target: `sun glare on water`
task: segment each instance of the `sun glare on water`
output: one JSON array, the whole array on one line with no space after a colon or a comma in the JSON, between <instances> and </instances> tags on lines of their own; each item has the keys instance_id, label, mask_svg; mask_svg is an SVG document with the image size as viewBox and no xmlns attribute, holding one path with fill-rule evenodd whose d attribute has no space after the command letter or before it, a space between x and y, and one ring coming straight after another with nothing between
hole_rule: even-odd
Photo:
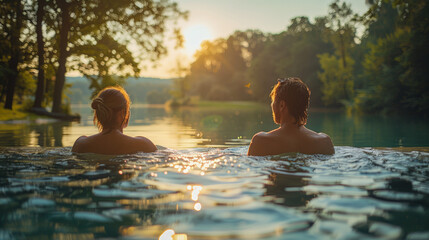
<instances>
[{"instance_id":1,"label":"sun glare on water","mask_svg":"<svg viewBox=\"0 0 429 240\"><path fill-rule=\"evenodd\" d=\"M196 51L196 50L200 48L201 43L206 40L210 40L213 38L212 34L210 30L207 26L203 25L194 25L185 29L183 33L185 40L185 45L186 51L189 55L193 55Z\"/></svg>"}]
</instances>

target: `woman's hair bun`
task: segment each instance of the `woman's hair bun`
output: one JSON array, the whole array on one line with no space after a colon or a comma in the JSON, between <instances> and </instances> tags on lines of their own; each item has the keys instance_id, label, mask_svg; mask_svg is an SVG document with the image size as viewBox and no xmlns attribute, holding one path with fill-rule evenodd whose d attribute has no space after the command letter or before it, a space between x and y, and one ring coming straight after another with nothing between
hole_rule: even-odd
<instances>
[{"instance_id":1,"label":"woman's hair bun","mask_svg":"<svg viewBox=\"0 0 429 240\"><path fill-rule=\"evenodd\" d=\"M98 107L100 104L104 104L104 102L102 98L98 97L96 98L92 101L91 108L94 109L98 109Z\"/></svg>"}]
</instances>

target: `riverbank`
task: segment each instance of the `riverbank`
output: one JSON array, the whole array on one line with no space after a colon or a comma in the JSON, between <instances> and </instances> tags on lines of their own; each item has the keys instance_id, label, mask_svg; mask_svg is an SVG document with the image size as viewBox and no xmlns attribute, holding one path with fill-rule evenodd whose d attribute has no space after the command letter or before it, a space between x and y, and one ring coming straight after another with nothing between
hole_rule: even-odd
<instances>
[{"instance_id":1,"label":"riverbank","mask_svg":"<svg viewBox=\"0 0 429 240\"><path fill-rule=\"evenodd\" d=\"M23 110L22 107L23 106L17 105L19 106L15 106L13 110L6 109L2 108L0 108L0 121L19 120L25 119L28 118L34 118L38 117L37 115Z\"/></svg>"},{"instance_id":2,"label":"riverbank","mask_svg":"<svg viewBox=\"0 0 429 240\"><path fill-rule=\"evenodd\" d=\"M24 107L21 105L16 105L13 110L6 109L2 108L0 108L0 121L2 122L6 121L19 120L34 120L40 118L52 118L67 121L79 121L80 119L80 115L73 115L53 113L49 112L42 108L28 110L24 110Z\"/></svg>"}]
</instances>

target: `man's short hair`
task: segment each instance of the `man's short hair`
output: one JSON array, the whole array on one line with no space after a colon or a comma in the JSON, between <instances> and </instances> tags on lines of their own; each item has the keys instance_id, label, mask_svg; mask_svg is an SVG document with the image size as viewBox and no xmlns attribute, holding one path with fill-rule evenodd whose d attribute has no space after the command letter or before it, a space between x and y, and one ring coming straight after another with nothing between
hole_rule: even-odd
<instances>
[{"instance_id":1,"label":"man's short hair","mask_svg":"<svg viewBox=\"0 0 429 240\"><path fill-rule=\"evenodd\" d=\"M296 77L290 77L288 78L278 79L278 83L274 87L270 94L271 100L274 101L274 100L281 101L281 100L285 101L287 107L290 115L294 117L296 122L294 122L300 126L305 125L307 122L309 102L311 93L309 89L305 83L300 79Z\"/></svg>"}]
</instances>

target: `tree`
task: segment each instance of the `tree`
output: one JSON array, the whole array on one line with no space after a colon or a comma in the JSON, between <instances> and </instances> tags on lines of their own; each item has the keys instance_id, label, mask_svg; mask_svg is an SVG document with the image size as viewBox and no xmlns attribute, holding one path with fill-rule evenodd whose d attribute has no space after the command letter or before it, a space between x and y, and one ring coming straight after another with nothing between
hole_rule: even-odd
<instances>
[{"instance_id":1,"label":"tree","mask_svg":"<svg viewBox=\"0 0 429 240\"><path fill-rule=\"evenodd\" d=\"M354 41L356 30L354 23L356 23L358 16L352 12L350 5L347 5L344 1L341 5L340 0L336 0L330 4L330 9L329 13L328 22L327 22L331 32L327 33L328 37L333 44L336 49L337 53L336 53L341 59L344 68L348 67L346 59L348 54L349 56L348 49L354 45Z\"/></svg>"},{"instance_id":2,"label":"tree","mask_svg":"<svg viewBox=\"0 0 429 240\"><path fill-rule=\"evenodd\" d=\"M406 98L404 105L412 112L418 112L425 113L429 112L429 82L427 79L429 75L429 48L429 5L427 1L418 0L414 1L397 1L398 6L403 9L406 15L404 19L405 26L409 26L411 33L409 42L404 44L404 61L403 66L407 69L403 76L401 76L401 82L407 87Z\"/></svg>"},{"instance_id":3,"label":"tree","mask_svg":"<svg viewBox=\"0 0 429 240\"><path fill-rule=\"evenodd\" d=\"M344 105L350 105L354 95L354 83L353 66L348 64L354 63L350 56L350 51L355 45L355 37L356 29L355 24L358 18L356 14L353 14L351 7L344 2L341 4L339 0L335 0L330 6L329 16L326 20L329 28L325 32L325 38L332 43L335 49L335 55L323 54L318 56L322 70L318 75L323 83L323 99L325 104L328 105L338 106L340 103ZM337 65L338 60L342 65Z\"/></svg>"},{"instance_id":4,"label":"tree","mask_svg":"<svg viewBox=\"0 0 429 240\"><path fill-rule=\"evenodd\" d=\"M269 94L277 78L292 76L300 77L305 82L306 82L312 91L311 101L312 105L321 106L321 87L322 83L318 77L317 72L321 70L319 61L317 55L327 52L333 54L333 48L332 43L323 40L323 36L327 30L326 18L316 18L313 24L307 17L295 17L291 22L286 31L270 37L264 45L264 47L260 54L253 59L247 72L247 76L251 82L251 89L256 99L265 101L269 100Z\"/></svg>"},{"instance_id":5,"label":"tree","mask_svg":"<svg viewBox=\"0 0 429 240\"><path fill-rule=\"evenodd\" d=\"M60 19L58 47L58 68L56 72L55 84L54 88L53 99L52 112L57 113L61 113L62 111L61 106L62 108L63 89L65 85L66 62L70 52L68 49L69 37L69 32L71 28L70 9L74 10L79 6L80 1L67 2L66 0L57 0L56 2L58 7L60 11Z\"/></svg>"},{"instance_id":6,"label":"tree","mask_svg":"<svg viewBox=\"0 0 429 240\"><path fill-rule=\"evenodd\" d=\"M318 55L321 66L324 72L319 72L318 75L323 84L322 90L323 96L323 100L326 105L337 106L341 103L347 105L348 96L354 96L354 83L352 79L353 67L353 60L349 57L347 57L345 65L343 60L334 55L326 53L324 54Z\"/></svg>"},{"instance_id":7,"label":"tree","mask_svg":"<svg viewBox=\"0 0 429 240\"><path fill-rule=\"evenodd\" d=\"M16 1L0 1L0 10L2 14L1 23L0 25L2 34L5 39L4 43L8 45L8 49L3 52L2 60L7 58L7 71L5 71L6 79L7 79L5 92L6 94L6 99L5 103L4 108L8 109L12 109L13 102L16 84L18 76L18 67L21 60L22 55L21 50L21 45L20 38L24 20L23 11L23 5L21 0Z\"/></svg>"},{"instance_id":8,"label":"tree","mask_svg":"<svg viewBox=\"0 0 429 240\"><path fill-rule=\"evenodd\" d=\"M42 28L45 12L46 0L37 0L36 24L37 46L38 63L37 67L38 71L37 82L37 87L35 95L35 99L33 107L36 108L41 108L44 99L45 85L45 70L44 72L45 65L45 61L44 56L45 52L44 45L43 29Z\"/></svg>"},{"instance_id":9,"label":"tree","mask_svg":"<svg viewBox=\"0 0 429 240\"><path fill-rule=\"evenodd\" d=\"M363 87L359 90L355 100L357 106L361 109L368 112L397 112L426 113L429 109L429 85L427 79L429 72L429 62L427 58L429 52L427 47L429 43L429 6L426 1L418 0L414 1L404 0L391 0L387 1L376 1L365 17L368 28L365 44L369 45L369 51L365 56L362 78L365 79ZM381 31L383 25L388 27Z\"/></svg>"},{"instance_id":10,"label":"tree","mask_svg":"<svg viewBox=\"0 0 429 240\"><path fill-rule=\"evenodd\" d=\"M191 65L189 74L186 78L194 85L194 93L204 99L213 100L246 100L251 99L250 82L246 74L246 71L250 65L253 59L257 57L262 51L264 42L268 39L267 35L257 30L248 30L243 32L237 31L231 35L226 39L221 38L213 41L206 41L201 44L201 48L195 55L196 59Z\"/></svg>"},{"instance_id":11,"label":"tree","mask_svg":"<svg viewBox=\"0 0 429 240\"><path fill-rule=\"evenodd\" d=\"M56 73L52 112L61 112L62 91L65 83L66 63L72 68L81 71L85 76L98 75L91 81L101 81L110 75L112 70L124 72L125 76L132 74L137 76L140 70L138 63L144 60L155 61L167 53L163 43L167 20L176 22L180 18L186 17L187 13L179 10L177 4L163 0L159 1L153 0L139 0L135 1L127 0L111 1L107 2L98 0L68 2L64 0L55 0L55 7L60 9L59 16L51 15L50 23L55 27L57 16L61 20L56 27L58 50L58 67ZM175 33L180 40L180 31L176 30ZM69 63L69 56L73 57ZM82 62L82 58L87 59Z\"/></svg>"},{"instance_id":12,"label":"tree","mask_svg":"<svg viewBox=\"0 0 429 240\"><path fill-rule=\"evenodd\" d=\"M171 92L172 97L176 100L185 101L189 100L189 96L190 84L189 69L182 64L180 60L181 59L176 59L176 68L169 70L175 75L176 79L174 81L174 86L172 91Z\"/></svg>"}]
</instances>

